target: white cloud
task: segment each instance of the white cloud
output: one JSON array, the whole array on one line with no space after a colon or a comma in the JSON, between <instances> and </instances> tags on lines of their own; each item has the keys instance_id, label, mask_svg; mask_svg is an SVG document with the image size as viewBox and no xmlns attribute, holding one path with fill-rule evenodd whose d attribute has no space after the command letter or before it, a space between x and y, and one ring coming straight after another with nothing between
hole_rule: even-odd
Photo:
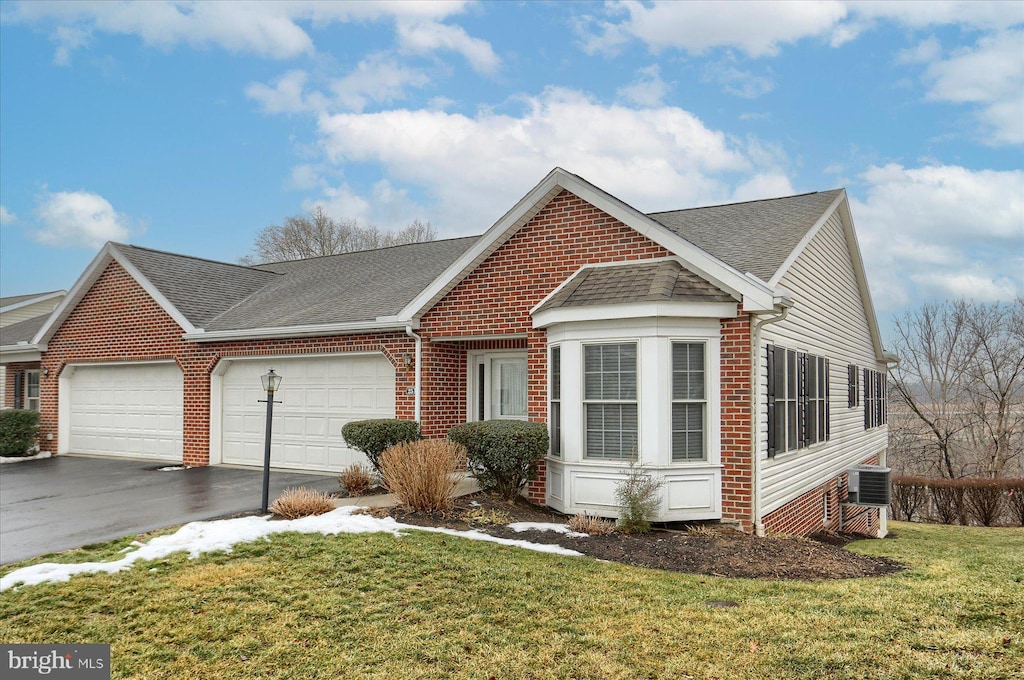
<instances>
[{"instance_id":1,"label":"white cloud","mask_svg":"<svg viewBox=\"0 0 1024 680\"><path fill-rule=\"evenodd\" d=\"M962 50L946 59L933 62L927 69L925 78L931 83L928 99L958 103L971 103L981 105L977 115L985 128L989 142L995 144L1024 144L1024 30L1001 32L982 37L973 48Z\"/></svg>"},{"instance_id":2,"label":"white cloud","mask_svg":"<svg viewBox=\"0 0 1024 680\"><path fill-rule=\"evenodd\" d=\"M417 21L399 20L397 24L399 43L401 47L410 52L421 54L444 50L453 51L462 55L477 72L485 74L492 74L498 70L501 62L489 43L483 40L469 36L462 27L440 23L436 21Z\"/></svg>"},{"instance_id":3,"label":"white cloud","mask_svg":"<svg viewBox=\"0 0 1024 680\"><path fill-rule=\"evenodd\" d=\"M319 99L308 100L304 90L309 75L303 70L294 70L286 73L279 78L271 85L260 83L250 83L245 90L246 95L260 104L262 109L268 113L298 113L313 110L314 106L320 103Z\"/></svg>"},{"instance_id":4,"label":"white cloud","mask_svg":"<svg viewBox=\"0 0 1024 680\"><path fill-rule=\"evenodd\" d=\"M653 64L650 66L639 69L632 83L617 90L618 97L636 105L644 107L654 107L662 104L664 97L668 94L669 88L668 84L661 79L659 65Z\"/></svg>"},{"instance_id":5,"label":"white cloud","mask_svg":"<svg viewBox=\"0 0 1024 680\"><path fill-rule=\"evenodd\" d=\"M783 45L810 38L827 40L836 47L848 42L881 19L915 29L954 24L977 30L999 30L1024 22L1024 4L1017 2L984 2L977 0L965 2L840 2L835 0L723 2L666 2L642 3L636 0L606 3L607 18L585 17L579 23L587 28L597 27L584 34L584 49L590 52L613 52L632 39L640 40L652 50L679 49L698 55L715 48L734 48L752 57L775 56Z\"/></svg>"},{"instance_id":6,"label":"white cloud","mask_svg":"<svg viewBox=\"0 0 1024 680\"><path fill-rule=\"evenodd\" d=\"M706 126L696 116L678 107L662 106L638 109L618 105L604 106L579 91L551 88L537 96L523 98L524 110L519 116L482 111L473 116L434 110L391 110L376 113L321 115L318 122L323 150L331 164L367 163L380 165L382 174L398 186L418 188L430 202L429 218L446 234L482 232L556 164L577 172L642 210L653 211L726 201L734 196L734 185L744 185L744 195L755 193L758 186L773 194L789 193L789 184L780 170L777 155L752 141L740 142ZM356 216L364 199L346 185L337 191L349 215Z\"/></svg>"},{"instance_id":7,"label":"white cloud","mask_svg":"<svg viewBox=\"0 0 1024 680\"><path fill-rule=\"evenodd\" d=\"M332 81L330 88L334 95L336 102L344 109L361 111L370 103L387 103L404 98L409 87L423 87L429 82L429 78L419 70L404 66L383 55L374 55L358 63L353 71L341 78Z\"/></svg>"},{"instance_id":8,"label":"white cloud","mask_svg":"<svg viewBox=\"0 0 1024 680\"><path fill-rule=\"evenodd\" d=\"M111 204L100 195L83 191L46 193L42 198L37 212L40 228L31 235L36 241L48 246L98 248L108 241L125 241L132 235L127 217L116 212Z\"/></svg>"},{"instance_id":9,"label":"white cloud","mask_svg":"<svg viewBox=\"0 0 1024 680\"><path fill-rule=\"evenodd\" d=\"M866 197L850 199L878 311L893 311L907 304L962 295L985 301L1004 300L1024 292L1024 171L971 170L958 166L936 165L913 168L893 164L871 168L860 177L866 186Z\"/></svg>"},{"instance_id":10,"label":"white cloud","mask_svg":"<svg viewBox=\"0 0 1024 680\"><path fill-rule=\"evenodd\" d=\"M735 64L735 58L730 54L725 60L708 63L705 68L703 78L705 82L715 82L719 84L724 92L747 99L753 99L761 96L773 90L775 85L771 77L764 75L757 75L752 72L739 69Z\"/></svg>"},{"instance_id":11,"label":"white cloud","mask_svg":"<svg viewBox=\"0 0 1024 680\"><path fill-rule=\"evenodd\" d=\"M313 40L300 23L320 27L334 23L392 20L398 24L403 41L410 40L412 47L422 50L451 49L463 54L481 71L489 73L498 60L487 42L467 35L460 27L440 23L443 19L462 12L467 3L459 0L411 2L379 1L319 2L315 0L264 0L260 2L214 2L190 0L151 0L147 2L52 2L38 0L17 3L7 16L13 21L57 26L53 36L58 45L55 61L67 64L73 52L87 44L91 32L134 35L150 46L165 49L186 45L199 48L218 47L231 52L251 54L277 59L289 59L315 51Z\"/></svg>"},{"instance_id":12,"label":"white cloud","mask_svg":"<svg viewBox=\"0 0 1024 680\"><path fill-rule=\"evenodd\" d=\"M4 205L0 205L0 226L6 226L18 222L18 219L16 215L8 210Z\"/></svg>"},{"instance_id":13,"label":"white cloud","mask_svg":"<svg viewBox=\"0 0 1024 680\"><path fill-rule=\"evenodd\" d=\"M913 47L900 51L897 56L897 62L905 64L915 64L928 63L935 60L940 56L942 51L941 44L935 36L931 36L921 41Z\"/></svg>"}]
</instances>

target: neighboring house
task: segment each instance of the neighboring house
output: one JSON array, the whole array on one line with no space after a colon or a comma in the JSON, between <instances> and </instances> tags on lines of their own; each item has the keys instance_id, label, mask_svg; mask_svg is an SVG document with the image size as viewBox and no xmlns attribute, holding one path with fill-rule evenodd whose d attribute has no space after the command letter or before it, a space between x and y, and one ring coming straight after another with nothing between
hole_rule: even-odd
<instances>
[{"instance_id":1,"label":"neighboring house","mask_svg":"<svg viewBox=\"0 0 1024 680\"><path fill-rule=\"evenodd\" d=\"M42 352L42 432L53 451L148 457L191 464L262 464L264 421L260 375L271 367L284 377L275 410L273 465L286 468L334 472L363 457L345 446L340 427L352 419L390 417L417 419L429 437L442 437L456 423L485 419L527 419L551 424L552 447L538 479L528 487L529 498L568 513L618 514L613 492L633 456L665 481L658 520L721 520L747 531L805 533L836 524L847 468L859 463L884 463L887 439L880 385L890 356L883 352L844 190L646 215L572 174L556 168L483 235L247 268L114 243L105 246L32 341ZM860 516L855 528L884 533L884 517L874 510Z\"/></svg>"},{"instance_id":2,"label":"neighboring house","mask_svg":"<svg viewBox=\"0 0 1024 680\"><path fill-rule=\"evenodd\" d=\"M39 409L39 351L33 346L28 346L49 315L65 296L66 291L59 291L4 297L0 298L0 385L4 389L0 407ZM13 364L9 373L6 366Z\"/></svg>"}]
</instances>

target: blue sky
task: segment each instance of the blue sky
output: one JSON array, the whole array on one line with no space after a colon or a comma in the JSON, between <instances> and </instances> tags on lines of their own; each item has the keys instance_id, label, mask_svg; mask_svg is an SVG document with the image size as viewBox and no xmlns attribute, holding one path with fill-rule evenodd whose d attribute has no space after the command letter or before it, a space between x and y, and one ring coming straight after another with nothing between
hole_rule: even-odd
<instances>
[{"instance_id":1,"label":"blue sky","mask_svg":"<svg viewBox=\"0 0 1024 680\"><path fill-rule=\"evenodd\" d=\"M69 288L106 239L227 261L246 255L258 229L321 203L333 214L392 229L417 218L432 221L443 237L483 232L555 165L559 164L646 212L847 187L880 321L923 301L964 295L986 301L1009 299L1024 292L1024 3L1015 2L499 3L452 2L378 3L4 2L0 8L0 295Z\"/></svg>"}]
</instances>

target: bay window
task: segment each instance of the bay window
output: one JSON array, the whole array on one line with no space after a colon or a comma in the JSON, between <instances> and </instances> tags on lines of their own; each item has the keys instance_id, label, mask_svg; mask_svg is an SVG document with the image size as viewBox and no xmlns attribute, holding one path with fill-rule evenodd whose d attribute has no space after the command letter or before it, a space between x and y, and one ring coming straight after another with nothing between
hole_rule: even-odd
<instances>
[{"instance_id":1,"label":"bay window","mask_svg":"<svg viewBox=\"0 0 1024 680\"><path fill-rule=\"evenodd\" d=\"M584 345L584 391L583 398L585 438L585 454L587 458L618 460L632 460L638 455L637 345L632 343Z\"/></svg>"}]
</instances>

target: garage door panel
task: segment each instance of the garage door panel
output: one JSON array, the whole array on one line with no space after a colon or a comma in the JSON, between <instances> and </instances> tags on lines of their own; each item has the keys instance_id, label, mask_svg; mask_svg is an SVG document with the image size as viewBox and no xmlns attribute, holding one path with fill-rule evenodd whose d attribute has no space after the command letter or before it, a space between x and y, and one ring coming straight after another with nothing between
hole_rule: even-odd
<instances>
[{"instance_id":1,"label":"garage door panel","mask_svg":"<svg viewBox=\"0 0 1024 680\"><path fill-rule=\"evenodd\" d=\"M183 385L182 374L175 364L112 364L75 367L69 378L69 450L73 452L128 456L180 461L182 453L183 409Z\"/></svg>"},{"instance_id":2,"label":"garage door panel","mask_svg":"<svg viewBox=\"0 0 1024 680\"><path fill-rule=\"evenodd\" d=\"M283 379L274 409L272 466L323 471L338 471L355 462L366 462L365 455L347 448L340 430L348 422L370 418L394 418L395 367L381 354L362 356L342 356L288 359L269 361L236 361L229 366L223 377L223 409L222 462L231 464L262 465L266 406L258 401L267 397L260 387L260 377L271 366ZM253 390L247 382L257 386Z\"/></svg>"}]
</instances>

